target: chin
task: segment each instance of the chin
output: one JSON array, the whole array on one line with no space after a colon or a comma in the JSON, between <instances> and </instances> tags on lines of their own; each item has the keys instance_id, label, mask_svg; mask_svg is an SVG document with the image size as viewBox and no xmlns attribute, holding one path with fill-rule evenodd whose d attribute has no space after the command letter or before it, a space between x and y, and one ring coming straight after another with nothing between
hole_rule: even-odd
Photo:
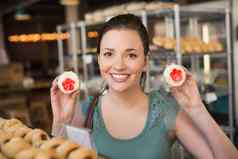
<instances>
[{"instance_id":1,"label":"chin","mask_svg":"<svg viewBox=\"0 0 238 159\"><path fill-rule=\"evenodd\" d=\"M112 84L110 85L109 83L109 88L110 88L115 91L118 92L124 92L129 90L133 88L134 87L135 87L134 83L133 85L129 85L128 83L126 84Z\"/></svg>"},{"instance_id":2,"label":"chin","mask_svg":"<svg viewBox=\"0 0 238 159\"><path fill-rule=\"evenodd\" d=\"M128 88L120 87L111 87L112 90L118 92L124 92L128 90Z\"/></svg>"}]
</instances>

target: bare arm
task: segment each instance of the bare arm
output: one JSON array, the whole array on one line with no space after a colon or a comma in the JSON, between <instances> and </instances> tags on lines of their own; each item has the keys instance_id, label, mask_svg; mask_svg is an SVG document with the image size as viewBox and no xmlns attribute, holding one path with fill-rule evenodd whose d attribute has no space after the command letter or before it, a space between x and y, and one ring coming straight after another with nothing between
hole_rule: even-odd
<instances>
[{"instance_id":1,"label":"bare arm","mask_svg":"<svg viewBox=\"0 0 238 159\"><path fill-rule=\"evenodd\" d=\"M206 141L203 137L201 133L198 128L195 127L191 120L186 114L186 113L181 111L181 112L178 113L176 120L176 135L179 140L186 149L197 158L200 159L214 159L213 153L212 153L211 149Z\"/></svg>"},{"instance_id":2,"label":"bare arm","mask_svg":"<svg viewBox=\"0 0 238 159\"><path fill-rule=\"evenodd\" d=\"M176 99L179 105L187 115L192 121L197 128L198 128L202 135L204 140L207 142L210 148L213 153L215 159L238 159L238 151L218 125L210 115L203 104L201 99L199 93L195 80L193 79L191 74L188 73L187 79L184 84L180 87L174 88L172 88L172 93ZM193 151L199 151L200 147L197 148L199 149L193 149Z\"/></svg>"},{"instance_id":3,"label":"bare arm","mask_svg":"<svg viewBox=\"0 0 238 159\"><path fill-rule=\"evenodd\" d=\"M65 128L64 124L71 125L77 127L83 127L84 125L84 120L83 113L82 113L80 104L78 104L75 109L75 110L72 120L66 123L64 123L58 122L53 120L52 127L52 135L54 136L58 136L65 137L66 135Z\"/></svg>"},{"instance_id":4,"label":"bare arm","mask_svg":"<svg viewBox=\"0 0 238 159\"><path fill-rule=\"evenodd\" d=\"M202 106L196 110L191 111L190 114L189 114L193 121L200 130L204 135L205 138L208 142L214 154L216 159L238 159L238 152L234 145L233 145L229 139L218 125L210 115L206 109L205 106Z\"/></svg>"},{"instance_id":5,"label":"bare arm","mask_svg":"<svg viewBox=\"0 0 238 159\"><path fill-rule=\"evenodd\" d=\"M75 126L79 126L79 127L83 125L83 118L81 108L78 101L79 91L74 92L70 94L63 94L58 88L56 82L56 80L55 79L52 83L51 92L51 104L53 115L52 134L54 136L65 136L65 134L64 125L67 124Z\"/></svg>"}]
</instances>

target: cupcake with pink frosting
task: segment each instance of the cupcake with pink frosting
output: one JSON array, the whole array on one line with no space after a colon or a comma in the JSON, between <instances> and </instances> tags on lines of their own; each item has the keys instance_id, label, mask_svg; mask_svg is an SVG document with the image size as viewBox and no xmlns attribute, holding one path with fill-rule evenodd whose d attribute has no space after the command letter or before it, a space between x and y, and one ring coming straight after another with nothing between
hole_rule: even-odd
<instances>
[{"instance_id":1,"label":"cupcake with pink frosting","mask_svg":"<svg viewBox=\"0 0 238 159\"><path fill-rule=\"evenodd\" d=\"M80 83L79 79L76 73L75 73L71 71L67 71L63 73L58 77L57 83L58 87L63 93L68 94L69 94L79 89Z\"/></svg>"},{"instance_id":2,"label":"cupcake with pink frosting","mask_svg":"<svg viewBox=\"0 0 238 159\"><path fill-rule=\"evenodd\" d=\"M177 87L182 85L186 79L186 73L183 66L175 64L171 64L169 65L168 65L165 69L163 73L163 76L165 81L169 87Z\"/></svg>"}]
</instances>

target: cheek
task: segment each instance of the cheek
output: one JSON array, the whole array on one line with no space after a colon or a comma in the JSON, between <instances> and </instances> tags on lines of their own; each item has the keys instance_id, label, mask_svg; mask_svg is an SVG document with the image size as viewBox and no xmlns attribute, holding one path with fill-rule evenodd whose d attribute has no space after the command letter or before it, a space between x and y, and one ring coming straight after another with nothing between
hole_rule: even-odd
<instances>
[{"instance_id":1,"label":"cheek","mask_svg":"<svg viewBox=\"0 0 238 159\"><path fill-rule=\"evenodd\" d=\"M139 73L143 72L145 66L144 61L140 61L142 62L138 62L135 64L130 64L129 63L128 68L131 72L132 73Z\"/></svg>"},{"instance_id":2,"label":"cheek","mask_svg":"<svg viewBox=\"0 0 238 159\"><path fill-rule=\"evenodd\" d=\"M109 72L110 68L111 68L109 64L104 63L102 64L103 63L99 64L100 72L103 77Z\"/></svg>"}]
</instances>

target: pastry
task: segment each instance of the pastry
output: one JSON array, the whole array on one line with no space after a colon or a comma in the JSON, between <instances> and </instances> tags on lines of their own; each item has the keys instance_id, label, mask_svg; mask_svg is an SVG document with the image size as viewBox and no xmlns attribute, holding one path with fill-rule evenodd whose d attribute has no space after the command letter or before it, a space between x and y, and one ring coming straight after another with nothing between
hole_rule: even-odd
<instances>
[{"instance_id":1,"label":"pastry","mask_svg":"<svg viewBox=\"0 0 238 159\"><path fill-rule=\"evenodd\" d=\"M213 41L209 43L212 45L212 46L214 50L214 51L219 52L223 51L223 47L222 44L217 41Z\"/></svg>"},{"instance_id":2,"label":"pastry","mask_svg":"<svg viewBox=\"0 0 238 159\"><path fill-rule=\"evenodd\" d=\"M167 3L169 2L163 3L162 1L162 3L159 1L156 2L156 1L148 3L147 3L145 7L146 10L159 10L164 8L168 9L166 8L171 8L172 9L174 7L175 3Z\"/></svg>"},{"instance_id":3,"label":"pastry","mask_svg":"<svg viewBox=\"0 0 238 159\"><path fill-rule=\"evenodd\" d=\"M0 159L7 159L4 155L0 152Z\"/></svg>"},{"instance_id":4,"label":"pastry","mask_svg":"<svg viewBox=\"0 0 238 159\"><path fill-rule=\"evenodd\" d=\"M9 142L13 136L12 133L7 133L3 131L0 131L0 144L1 146Z\"/></svg>"},{"instance_id":5,"label":"pastry","mask_svg":"<svg viewBox=\"0 0 238 159\"><path fill-rule=\"evenodd\" d=\"M33 130L28 132L24 138L24 139L34 146L37 147L39 147L44 141L49 139L48 135L47 134L47 133L40 129L33 129Z\"/></svg>"},{"instance_id":6,"label":"pastry","mask_svg":"<svg viewBox=\"0 0 238 159\"><path fill-rule=\"evenodd\" d=\"M33 132L32 138L32 142L33 146L37 147L41 147L39 146L45 142L45 141L49 140L49 137L47 133L41 130L37 130L34 134Z\"/></svg>"},{"instance_id":7,"label":"pastry","mask_svg":"<svg viewBox=\"0 0 238 159\"><path fill-rule=\"evenodd\" d=\"M193 49L190 43L186 41L182 44L182 47L186 54L187 53L192 53L193 51Z\"/></svg>"},{"instance_id":8,"label":"pastry","mask_svg":"<svg viewBox=\"0 0 238 159\"><path fill-rule=\"evenodd\" d=\"M0 118L0 129L2 129L4 124L5 124L5 122L6 120L2 118Z\"/></svg>"},{"instance_id":9,"label":"pastry","mask_svg":"<svg viewBox=\"0 0 238 159\"><path fill-rule=\"evenodd\" d=\"M95 151L94 150L82 147L76 150L71 152L68 158L69 159L97 159L97 155Z\"/></svg>"},{"instance_id":10,"label":"pastry","mask_svg":"<svg viewBox=\"0 0 238 159\"><path fill-rule=\"evenodd\" d=\"M211 45L213 44L209 42L207 45L208 52L212 53L213 51L214 53L215 49L213 45Z\"/></svg>"},{"instance_id":11,"label":"pastry","mask_svg":"<svg viewBox=\"0 0 238 159\"><path fill-rule=\"evenodd\" d=\"M152 39L153 44L154 44L160 47L163 47L165 43L165 38L160 36L157 36Z\"/></svg>"},{"instance_id":12,"label":"pastry","mask_svg":"<svg viewBox=\"0 0 238 159\"><path fill-rule=\"evenodd\" d=\"M27 149L31 147L29 143L27 143L24 139L17 137L16 138L12 138L9 142L6 143L1 145L1 147L3 154L10 158L16 157L15 156L16 154L21 151L25 149Z\"/></svg>"},{"instance_id":13,"label":"pastry","mask_svg":"<svg viewBox=\"0 0 238 159\"><path fill-rule=\"evenodd\" d=\"M58 78L57 84L59 88L63 93L68 94L69 94L79 89L79 85L80 85L79 79L76 73L75 73L71 71L67 71L67 72L62 73Z\"/></svg>"},{"instance_id":14,"label":"pastry","mask_svg":"<svg viewBox=\"0 0 238 159\"><path fill-rule=\"evenodd\" d=\"M86 13L85 16L85 20L88 22L92 22L93 20L93 15L90 13Z\"/></svg>"},{"instance_id":15,"label":"pastry","mask_svg":"<svg viewBox=\"0 0 238 159\"><path fill-rule=\"evenodd\" d=\"M195 53L201 53L202 51L201 45L197 42L192 44L194 45L192 46L194 54Z\"/></svg>"},{"instance_id":16,"label":"pastry","mask_svg":"<svg viewBox=\"0 0 238 159\"><path fill-rule=\"evenodd\" d=\"M80 147L79 145L70 141L65 141L65 142L60 145L60 146L56 148L56 152L61 156L65 158L67 158L67 157L70 153L71 152L75 150Z\"/></svg>"},{"instance_id":17,"label":"pastry","mask_svg":"<svg viewBox=\"0 0 238 159\"><path fill-rule=\"evenodd\" d=\"M103 13L102 13L104 17L110 18L110 17L121 14L126 13L125 5L123 4L121 5L120 5L109 7L103 10Z\"/></svg>"},{"instance_id":18,"label":"pastry","mask_svg":"<svg viewBox=\"0 0 238 159\"><path fill-rule=\"evenodd\" d=\"M23 124L17 123L11 126L6 126L4 127L4 131L8 132L9 133L14 133L20 129L21 128L25 127Z\"/></svg>"},{"instance_id":19,"label":"pastry","mask_svg":"<svg viewBox=\"0 0 238 159\"><path fill-rule=\"evenodd\" d=\"M64 139L55 137L56 138L53 138L43 143L40 147L41 149L46 150L56 150L56 148L63 144L65 141Z\"/></svg>"},{"instance_id":20,"label":"pastry","mask_svg":"<svg viewBox=\"0 0 238 159\"><path fill-rule=\"evenodd\" d=\"M3 126L4 131L5 130L9 129L9 128L14 126L17 125L22 125L23 126L24 125L20 120L16 119L8 119L10 120L6 120Z\"/></svg>"},{"instance_id":21,"label":"pastry","mask_svg":"<svg viewBox=\"0 0 238 159\"><path fill-rule=\"evenodd\" d=\"M138 11L139 10L143 10L145 6L146 3L144 2L138 2L140 3L137 2L135 3L131 3L126 6L126 10L129 12Z\"/></svg>"},{"instance_id":22,"label":"pastry","mask_svg":"<svg viewBox=\"0 0 238 159\"><path fill-rule=\"evenodd\" d=\"M175 48L176 44L175 40L171 38L166 38L164 42L164 48L170 50Z\"/></svg>"},{"instance_id":23,"label":"pastry","mask_svg":"<svg viewBox=\"0 0 238 159\"><path fill-rule=\"evenodd\" d=\"M209 52L207 44L204 42L202 42L201 47L203 53L208 53Z\"/></svg>"},{"instance_id":24,"label":"pastry","mask_svg":"<svg viewBox=\"0 0 238 159\"><path fill-rule=\"evenodd\" d=\"M41 151L39 149L32 147L28 149L26 149L24 150L19 152L19 153L16 154L15 159L34 159L39 151Z\"/></svg>"},{"instance_id":25,"label":"pastry","mask_svg":"<svg viewBox=\"0 0 238 159\"><path fill-rule=\"evenodd\" d=\"M62 159L64 158L60 156L53 151L51 150L43 150L39 151L34 159Z\"/></svg>"},{"instance_id":26,"label":"pastry","mask_svg":"<svg viewBox=\"0 0 238 159\"><path fill-rule=\"evenodd\" d=\"M174 87L181 86L184 82L186 78L186 73L183 67L179 65L175 64L171 64L169 65L165 68L165 69L163 73L163 76L166 82L170 87Z\"/></svg>"},{"instance_id":27,"label":"pastry","mask_svg":"<svg viewBox=\"0 0 238 159\"><path fill-rule=\"evenodd\" d=\"M17 130L19 131L15 131L14 135L15 137L19 137L24 138L31 130L32 132L32 129L27 127L22 127Z\"/></svg>"},{"instance_id":28,"label":"pastry","mask_svg":"<svg viewBox=\"0 0 238 159\"><path fill-rule=\"evenodd\" d=\"M104 21L105 20L103 14L102 10L97 10L93 12L93 20L95 23L99 23Z\"/></svg>"}]
</instances>

